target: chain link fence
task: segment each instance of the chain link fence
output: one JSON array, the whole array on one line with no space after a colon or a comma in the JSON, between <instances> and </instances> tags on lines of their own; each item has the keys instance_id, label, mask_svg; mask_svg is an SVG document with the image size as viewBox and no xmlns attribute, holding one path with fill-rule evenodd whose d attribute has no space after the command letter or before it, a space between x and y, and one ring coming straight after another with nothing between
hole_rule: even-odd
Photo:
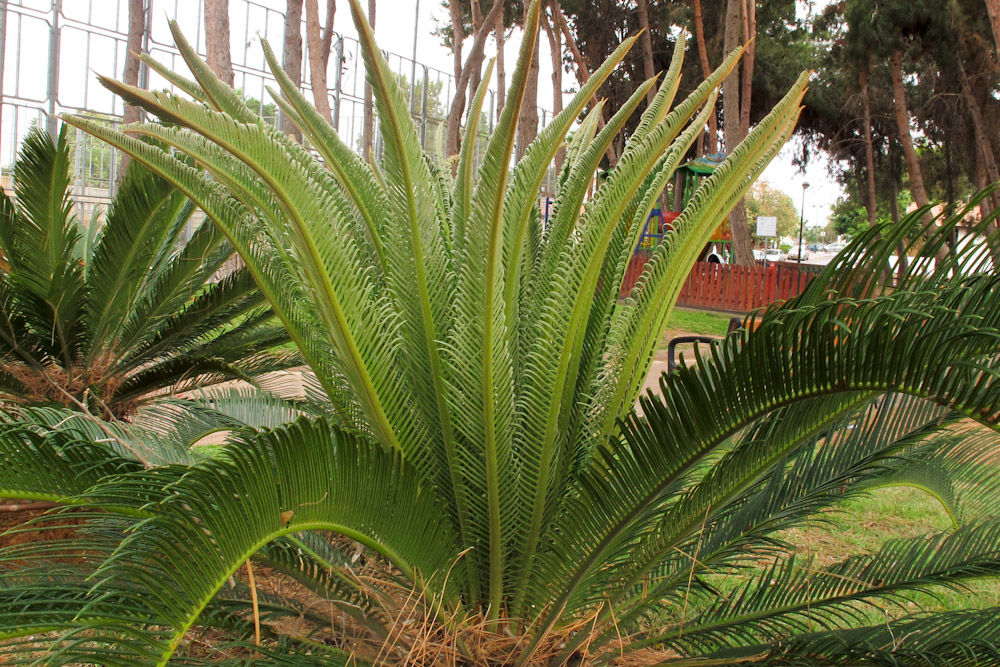
<instances>
[{"instance_id":1,"label":"chain link fence","mask_svg":"<svg viewBox=\"0 0 1000 667\"><path fill-rule=\"evenodd\" d=\"M58 127L57 115L62 112L84 113L113 125L123 117L123 103L96 81L96 72L121 78L125 61L128 21L128 0L0 0L0 182L9 190L12 167L21 141L33 127L42 127L54 135ZM279 53L283 46L285 0L230 0L231 51L235 85L246 101L268 121L280 125L281 113L265 87L277 88L264 60L259 38L266 38ZM410 109L425 149L433 155L444 157L447 112L456 89L453 75L393 53L386 53L388 62L410 95ZM328 90L335 128L347 144L361 150L364 111L364 71L358 40L335 33L327 74ZM191 76L171 39L167 20L175 19L199 53L205 54L204 0L146 0L146 26L142 47L156 59L183 75ZM82 219L88 220L95 206L113 197L120 159L115 149L77 130L73 133L74 197L80 203ZM142 64L139 84L152 89L174 89L167 81ZM488 120L482 134L491 132L496 115L495 91L489 91L483 107ZM303 39L303 89L311 97L305 22L299 26ZM551 113L539 108L539 128L551 120ZM376 115L375 154L381 155ZM552 176L542 190L552 192Z\"/></svg>"}]
</instances>

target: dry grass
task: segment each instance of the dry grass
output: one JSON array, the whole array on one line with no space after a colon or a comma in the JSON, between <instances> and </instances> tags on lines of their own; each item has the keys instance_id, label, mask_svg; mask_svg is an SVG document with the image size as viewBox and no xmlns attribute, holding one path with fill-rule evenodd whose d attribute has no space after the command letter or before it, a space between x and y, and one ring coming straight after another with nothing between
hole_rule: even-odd
<instances>
[{"instance_id":1,"label":"dry grass","mask_svg":"<svg viewBox=\"0 0 1000 667\"><path fill-rule=\"evenodd\" d=\"M351 578L368 598L376 600L381 611L370 618L383 624L384 633L376 633L344 609L274 570L258 564L253 567L258 594L286 598L303 610L301 616L265 622L263 637L280 634L347 651L362 661L388 667L460 667L509 665L524 650L532 630L517 619L505 618L493 622L481 614L469 614L425 593L421 583L410 587L394 584L395 575L384 562L367 552L350 568L341 569L341 574ZM670 650L649 649L627 653L622 652L620 640L591 654L590 643L604 630L595 628L595 620L601 609L596 609L588 616L553 630L538 644L528 664L532 667L548 666L571 640L583 633L587 637L569 664L581 667L591 664L599 657L618 667L648 667L679 656ZM225 643L221 633L192 631L178 651L183 656L215 659L252 656L253 650L242 646L233 650L222 649ZM355 544L335 537L337 544L349 553L355 549ZM248 583L245 569L241 567L234 576L233 582Z\"/></svg>"}]
</instances>

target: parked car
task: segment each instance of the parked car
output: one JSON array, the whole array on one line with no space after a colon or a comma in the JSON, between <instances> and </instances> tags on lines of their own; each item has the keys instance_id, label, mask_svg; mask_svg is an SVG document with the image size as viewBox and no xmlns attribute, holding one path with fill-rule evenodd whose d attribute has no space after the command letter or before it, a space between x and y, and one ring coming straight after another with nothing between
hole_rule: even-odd
<instances>
[{"instance_id":1,"label":"parked car","mask_svg":"<svg viewBox=\"0 0 1000 667\"><path fill-rule=\"evenodd\" d=\"M801 254L801 260L808 260L810 255L809 251L806 247L802 246L794 246L787 252L787 259L799 259Z\"/></svg>"},{"instance_id":2,"label":"parked car","mask_svg":"<svg viewBox=\"0 0 1000 667\"><path fill-rule=\"evenodd\" d=\"M761 249L752 249L754 261L765 261L765 251Z\"/></svg>"},{"instance_id":3,"label":"parked car","mask_svg":"<svg viewBox=\"0 0 1000 667\"><path fill-rule=\"evenodd\" d=\"M786 255L779 249L775 248L766 250L765 255L766 261L773 262L780 262L786 260Z\"/></svg>"},{"instance_id":4,"label":"parked car","mask_svg":"<svg viewBox=\"0 0 1000 667\"><path fill-rule=\"evenodd\" d=\"M811 243L807 245L807 249L812 252L819 252L823 250L823 246L818 243Z\"/></svg>"},{"instance_id":5,"label":"parked car","mask_svg":"<svg viewBox=\"0 0 1000 667\"><path fill-rule=\"evenodd\" d=\"M843 243L836 242L826 245L824 249L827 252L832 252L836 253L842 251L847 245Z\"/></svg>"}]
</instances>

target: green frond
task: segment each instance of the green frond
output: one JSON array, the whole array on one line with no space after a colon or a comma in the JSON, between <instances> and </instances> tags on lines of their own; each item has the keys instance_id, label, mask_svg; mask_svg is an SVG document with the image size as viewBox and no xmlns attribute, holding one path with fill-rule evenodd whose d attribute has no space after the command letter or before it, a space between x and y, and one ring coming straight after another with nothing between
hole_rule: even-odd
<instances>
[{"instance_id":1,"label":"green frond","mask_svg":"<svg viewBox=\"0 0 1000 667\"><path fill-rule=\"evenodd\" d=\"M61 132L56 146L40 129L27 135L21 148L15 168L15 190L17 218L10 248L5 252L11 284L19 290L20 316L39 341L48 341L46 352L48 359L71 372L84 343L85 333L81 316L85 289L81 259L75 254L80 236L70 203L69 151L65 129Z\"/></svg>"},{"instance_id":2,"label":"green frond","mask_svg":"<svg viewBox=\"0 0 1000 667\"><path fill-rule=\"evenodd\" d=\"M290 274L291 267L279 259L285 251L275 246L260 227L251 222L255 219L250 211L221 187L204 178L203 174L175 157L133 138L78 117L67 117L65 121L104 139L145 164L180 189L208 215L232 242L263 293L316 374L324 384L331 399L346 422L354 421L347 417L355 408L337 401L345 396L337 391L328 371L334 362L321 334L306 324L317 317Z\"/></svg>"},{"instance_id":3,"label":"green frond","mask_svg":"<svg viewBox=\"0 0 1000 667\"><path fill-rule=\"evenodd\" d=\"M450 228L452 237L459 245L456 251L461 252L461 244L465 241L467 234L465 227L472 214L472 200L474 192L474 158L479 132L483 105L493 71L495 59L490 59L484 75L470 105L454 180L454 187L451 198Z\"/></svg>"},{"instance_id":4,"label":"green frond","mask_svg":"<svg viewBox=\"0 0 1000 667\"><path fill-rule=\"evenodd\" d=\"M550 165L571 127L595 93L629 52L638 37L630 37L622 42L590 77L564 109L544 128L527 148L521 161L514 167L505 206L505 260L508 278L506 283L504 300L508 320L516 321L515 309L519 302L515 291L520 285L520 276L525 250L525 239L529 217L536 207L536 197ZM601 116L599 108L593 122Z\"/></svg>"},{"instance_id":5,"label":"green frond","mask_svg":"<svg viewBox=\"0 0 1000 667\"><path fill-rule=\"evenodd\" d=\"M143 53L138 56L143 62L158 74L163 77L172 84L197 101L206 102L206 98L202 89L198 83L187 78L171 70L166 66L155 59L149 53Z\"/></svg>"},{"instance_id":6,"label":"green frond","mask_svg":"<svg viewBox=\"0 0 1000 667\"><path fill-rule=\"evenodd\" d=\"M87 281L90 291L86 306L93 348L88 352L92 361L96 355L120 353L116 338L146 290L147 282L158 277L150 272L156 259L173 240L170 232L179 228L176 221L190 219L190 208L183 215L186 199L164 181L138 165L129 169L110 208L94 247L93 255L87 267Z\"/></svg>"},{"instance_id":7,"label":"green frond","mask_svg":"<svg viewBox=\"0 0 1000 667\"><path fill-rule=\"evenodd\" d=\"M592 388L591 414L583 428L607 436L613 429L615 419L637 399L657 341L683 285L685 275L673 268L677 266L690 266L716 226L769 162L775 157L794 127L809 77L804 73L784 98L729 156L724 164L700 187L693 200L674 222L674 228L646 266L631 299L614 315L604 349L611 357Z\"/></svg>"},{"instance_id":8,"label":"green frond","mask_svg":"<svg viewBox=\"0 0 1000 667\"><path fill-rule=\"evenodd\" d=\"M70 412L25 409L18 412L16 420L7 418L0 421L0 448L4 462L0 469L0 493L3 497L58 502L73 502L95 484L108 477L137 469L139 465L134 458L126 458L127 454L115 451L113 436L125 434L105 432Z\"/></svg>"},{"instance_id":9,"label":"green frond","mask_svg":"<svg viewBox=\"0 0 1000 667\"><path fill-rule=\"evenodd\" d=\"M446 252L452 243L449 220L435 204L434 193L439 183L432 173L423 151L405 98L395 77L374 41L374 35L358 2L351 1L351 12L360 36L361 49L379 116L379 127L383 138L384 156L381 166L389 205L384 214L396 222L385 225L383 231L387 259L391 268L388 281L396 312L400 318L401 349L403 364L413 385L411 392L432 437L442 443L435 456L439 482L445 493L454 497L454 512L461 531L466 532L467 512L465 494L457 471L456 436L441 344L445 338L453 312L455 293L454 272Z\"/></svg>"},{"instance_id":10,"label":"green frond","mask_svg":"<svg viewBox=\"0 0 1000 667\"><path fill-rule=\"evenodd\" d=\"M818 665L877 667L923 667L927 665L944 665L959 667L974 667L996 663L1000 658L1000 608L994 607L980 610L965 610L911 615L894 621L844 630L814 633L794 640L772 645L756 645L736 650L721 651L712 656L734 665L752 664L773 666Z\"/></svg>"},{"instance_id":11,"label":"green frond","mask_svg":"<svg viewBox=\"0 0 1000 667\"><path fill-rule=\"evenodd\" d=\"M619 624L628 625L652 605L642 602L681 596L693 572L699 575L740 570L739 565L752 555L765 559L785 551L773 534L820 516L821 511L887 477L900 454L922 445L944 428L940 422L946 411L929 402L902 395L890 395L872 400L847 401L847 407L838 411L838 402L822 397L809 400L808 405L778 409L742 433L721 457L692 472L682 485L688 489L679 497L656 508L629 530L630 537L614 546L608 559L616 572L603 575L607 590L619 591L613 600L632 598L616 610ZM768 466L767 457L761 456L760 442L770 442L769 458L779 461ZM645 577L655 578L657 584L644 588L640 597L636 589ZM802 430L801 421L811 421L816 427ZM692 557L698 560L692 571ZM826 412L828 419L816 418Z\"/></svg>"},{"instance_id":12,"label":"green frond","mask_svg":"<svg viewBox=\"0 0 1000 667\"><path fill-rule=\"evenodd\" d=\"M527 65L531 59L538 27L539 1L533 0L527 12L524 27L526 37L522 43L504 108L487 145L472 202L472 216L465 226L466 238L453 240L462 255L456 265L458 276L454 323L448 341L449 382L456 388L451 392L456 433L461 437L464 451L459 454L469 461L483 460L483 466L468 466L467 483L474 521L472 543L489 544L487 553L474 556L486 558L489 565L479 568L484 576L484 589L489 591L489 614L493 620L501 613L504 563L504 534L510 526L504 524L510 503L502 503L501 496L513 492L510 463L514 406L513 365L509 333L503 302L504 195L509 179L508 164L514 147L517 119L527 84Z\"/></svg>"},{"instance_id":13,"label":"green frond","mask_svg":"<svg viewBox=\"0 0 1000 667\"><path fill-rule=\"evenodd\" d=\"M122 543L119 553L130 555L127 560L111 559L98 570L96 594L119 585L137 584L147 588L149 602L157 606L152 618L163 618L170 627L169 640L149 645L149 651L158 653L162 664L230 575L261 547L286 534L312 530L332 530L362 542L387 558L410 580L437 590L446 585L440 578L457 552L437 499L424 491L420 476L396 454L330 430L323 422L311 423L301 420L282 429L257 435L243 434L216 459L191 467L151 509L156 517L140 526ZM137 622L136 632L152 631ZM114 632L114 628L95 628L95 632ZM197 524L189 521L193 513L199 517ZM152 561L157 563L156 571L149 569ZM425 584L417 575L425 572Z\"/></svg>"},{"instance_id":14,"label":"green frond","mask_svg":"<svg viewBox=\"0 0 1000 667\"><path fill-rule=\"evenodd\" d=\"M244 101L238 93L219 79L205 61L201 59L192 45L187 41L175 20L168 21L168 23L174 43L183 58L185 63L192 73L206 100L217 110L223 111L240 122L251 123L259 121L259 117L248 108ZM186 84L182 89L191 88L190 84Z\"/></svg>"},{"instance_id":15,"label":"green frond","mask_svg":"<svg viewBox=\"0 0 1000 667\"><path fill-rule=\"evenodd\" d=\"M284 71L266 40L262 40L266 60L280 87L283 98L272 93L272 97L293 120L323 158L325 166L331 169L360 214L373 244L383 273L388 272L381 236L384 224L381 213L389 208L383 190L366 167L363 159L342 141L322 115L318 113Z\"/></svg>"},{"instance_id":16,"label":"green frond","mask_svg":"<svg viewBox=\"0 0 1000 667\"><path fill-rule=\"evenodd\" d=\"M948 291L900 295L861 303L839 302L799 310L772 310L753 334L734 335L691 368L681 368L661 379L662 398L646 397L641 402L645 419L632 417L623 425L624 443L608 442L587 470L582 471L545 553L538 575L541 582L572 581L552 608L561 611L598 562L639 517L658 502L671 484L738 430L783 405L800 405L792 427L804 436L827 420L832 406L821 406L809 414L808 398L839 395L840 409L874 391L899 391L931 400L992 426L991 412L969 411L966 404L995 405L996 386L986 377L975 383L975 392L958 379L985 368L996 344L994 324L981 319L979 307L996 296L994 280L981 278L957 283ZM747 462L730 484L707 488L699 507L706 508L747 486L775 463L768 458L781 455L766 439L754 440ZM948 360L978 358L976 371L961 362L953 367ZM692 522L699 510L691 509L686 527L696 530ZM691 445L697 433L707 435L700 446ZM682 532L685 523L674 522L674 529ZM668 443L689 442L683 449ZM878 364L858 361L878 357Z\"/></svg>"},{"instance_id":17,"label":"green frond","mask_svg":"<svg viewBox=\"0 0 1000 667\"><path fill-rule=\"evenodd\" d=\"M552 468L559 465L563 448L557 438L564 435L573 392L567 389L575 386L578 367L572 363L579 360L582 328L579 323L586 321L588 308L595 303L592 296L597 286L598 267L603 260L602 245L612 232L614 224L610 222L596 233L592 233L580 243L567 243L560 257L560 262L550 276L537 276L553 288L560 284L560 290L550 289L536 325L535 339L524 360L524 375L528 380L522 391L526 405L519 405L518 465L523 469L519 491L523 496L525 523L528 527L523 548L524 560L514 566L518 572L526 573L534 556L545 510L549 508L549 490ZM630 99L597 136L587 152L593 162L589 164L582 160L580 173L591 173L608 146L655 81L650 80L636 90ZM556 351L554 364L552 341L563 341ZM569 201L560 205L572 207L573 202ZM612 212L608 220L617 220ZM558 238L549 241L558 243Z\"/></svg>"},{"instance_id":18,"label":"green frond","mask_svg":"<svg viewBox=\"0 0 1000 667\"><path fill-rule=\"evenodd\" d=\"M661 634L651 641L685 646L686 650L706 653L741 645L767 643L810 631L836 629L857 622L861 604L898 600L907 591L933 591L935 587L960 587L962 582L984 577L994 577L1000 569L1000 552L997 548L998 525L991 523L969 525L951 534L889 542L875 554L856 556L830 566L819 568L810 561L801 564L794 558L780 559L753 579L684 624L684 628ZM645 642L636 642L637 649Z\"/></svg>"}]
</instances>

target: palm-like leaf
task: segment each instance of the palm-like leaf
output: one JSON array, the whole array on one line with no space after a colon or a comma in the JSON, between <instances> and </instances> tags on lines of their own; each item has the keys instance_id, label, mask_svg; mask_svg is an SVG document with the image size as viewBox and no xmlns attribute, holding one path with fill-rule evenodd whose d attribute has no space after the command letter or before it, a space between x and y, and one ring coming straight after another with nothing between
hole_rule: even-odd
<instances>
[{"instance_id":1,"label":"palm-like leaf","mask_svg":"<svg viewBox=\"0 0 1000 667\"><path fill-rule=\"evenodd\" d=\"M773 534L836 502L835 488L862 489L901 480L907 461L944 471L965 492L940 496L982 498L992 486L967 465L992 447L1000 402L996 369L1000 322L1000 279L967 249L930 273L911 272L890 296L867 278L919 219L862 239L796 301L765 313L756 330L732 335L695 364L661 380L661 396L641 398L643 417L632 412L657 341L692 262L718 223L780 149L795 125L807 80L805 74L696 194L624 303L615 300L641 224L715 106L716 88L738 62L739 51L673 109L682 47L605 184L586 196L604 150L655 82L646 82L600 132L592 109L571 140L550 226L542 233L532 206L539 181L579 113L632 43L625 42L512 168L509 162L540 7L533 2L509 97L478 170L469 159L475 116L452 185L421 151L406 104L356 1L351 3L387 149L383 164L368 166L349 151L266 53L284 97L279 103L319 153L323 162L252 114L173 31L196 82L169 75L193 100L104 80L106 86L165 121L111 130L76 116L65 119L123 149L191 198L225 234L327 393L331 421L300 422L263 433L244 431L214 461L123 473L65 494L74 502L148 514L97 569L92 604L140 586L146 614L123 623L86 615L86 631L64 639L64 656L107 662L99 647L113 645L137 662L166 663L194 625L209 623L220 587L254 554L352 617L355 658L400 661L432 644L467 662L604 662L647 645L668 645L694 659L745 643L765 655L779 632L799 634L801 647L831 646L853 622L857 604L996 571L991 524L977 524L931 544L895 545L879 557L853 559L819 574L801 566ZM748 580L736 598L721 598L710 577L740 572L749 554L769 557L788 590L768 592L764 575ZM315 533L335 532L366 545L379 570L367 592L337 543ZM297 637L273 641L263 652L310 665L342 661ZM963 417L981 424L962 465L950 466L943 437ZM239 410L232 396L206 415L187 435L228 427ZM236 305L221 294L205 311L221 318ZM932 250L957 223L955 215L926 244ZM804 618L833 634L811 636ZM794 662L805 650L775 656Z\"/></svg>"},{"instance_id":2,"label":"palm-like leaf","mask_svg":"<svg viewBox=\"0 0 1000 667\"><path fill-rule=\"evenodd\" d=\"M219 283L213 278L235 254L212 223L195 226L194 206L172 186L139 165L129 171L105 219L91 222L97 233L90 252L83 254L78 223L72 215L66 134L62 133L55 145L40 131L27 138L15 168L15 204L3 195L0 207L4 230L0 243L4 264L0 273L0 294L5 301L0 336L0 408L7 410L26 405L55 404L90 411L104 419L127 417L154 396L224 380L249 377L295 363L298 355L267 352L288 340L283 329L275 327L266 304L246 271L239 269ZM182 239L186 230L193 232L187 242Z\"/></svg>"}]
</instances>

